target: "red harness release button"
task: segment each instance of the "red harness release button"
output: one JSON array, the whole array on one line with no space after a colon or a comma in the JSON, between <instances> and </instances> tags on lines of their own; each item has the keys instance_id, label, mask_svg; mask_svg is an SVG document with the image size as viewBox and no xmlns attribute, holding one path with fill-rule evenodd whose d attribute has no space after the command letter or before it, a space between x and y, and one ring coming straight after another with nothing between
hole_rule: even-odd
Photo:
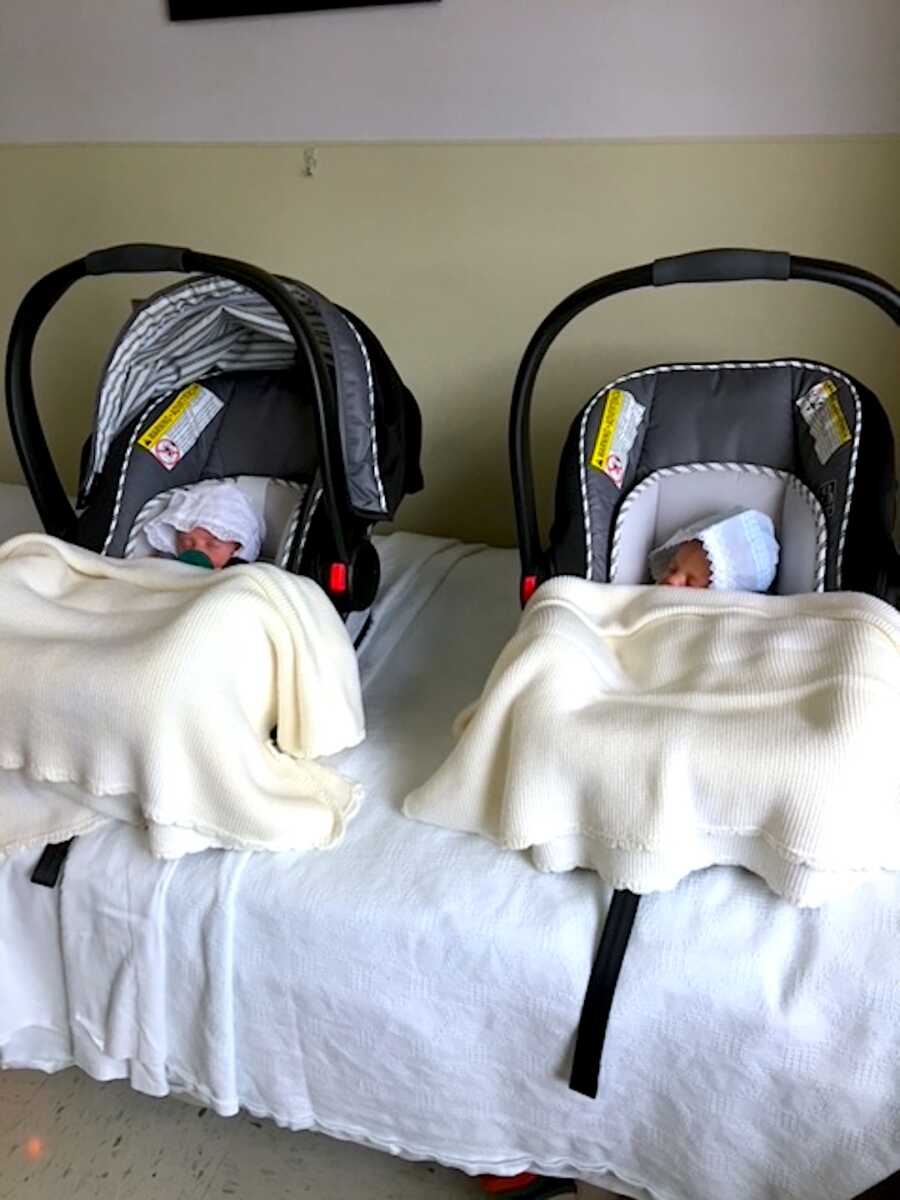
<instances>
[{"instance_id":1,"label":"red harness release button","mask_svg":"<svg viewBox=\"0 0 900 1200\"><path fill-rule=\"evenodd\" d=\"M346 563L335 562L330 565L329 576L329 591L333 594L337 595L346 593L348 584L348 571Z\"/></svg>"},{"instance_id":2,"label":"red harness release button","mask_svg":"<svg viewBox=\"0 0 900 1200\"><path fill-rule=\"evenodd\" d=\"M537 575L527 575L522 578L520 586L520 599L523 606L527 603L535 591L538 585L538 579Z\"/></svg>"}]
</instances>

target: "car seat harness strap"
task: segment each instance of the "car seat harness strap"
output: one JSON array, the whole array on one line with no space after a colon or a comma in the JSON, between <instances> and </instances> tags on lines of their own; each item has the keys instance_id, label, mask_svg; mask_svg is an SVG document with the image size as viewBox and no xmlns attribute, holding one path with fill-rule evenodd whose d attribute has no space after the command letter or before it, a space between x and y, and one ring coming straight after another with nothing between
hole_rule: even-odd
<instances>
[{"instance_id":1,"label":"car seat harness strap","mask_svg":"<svg viewBox=\"0 0 900 1200\"><path fill-rule=\"evenodd\" d=\"M61 842L47 844L44 849L31 875L31 882L44 887L52 888L56 886L63 866L74 838Z\"/></svg>"},{"instance_id":2,"label":"car seat harness strap","mask_svg":"<svg viewBox=\"0 0 900 1200\"><path fill-rule=\"evenodd\" d=\"M597 1096L601 1058L615 992L637 911L640 896L630 890L613 890L609 909L589 979L580 1016L569 1084L570 1089L593 1099Z\"/></svg>"}]
</instances>

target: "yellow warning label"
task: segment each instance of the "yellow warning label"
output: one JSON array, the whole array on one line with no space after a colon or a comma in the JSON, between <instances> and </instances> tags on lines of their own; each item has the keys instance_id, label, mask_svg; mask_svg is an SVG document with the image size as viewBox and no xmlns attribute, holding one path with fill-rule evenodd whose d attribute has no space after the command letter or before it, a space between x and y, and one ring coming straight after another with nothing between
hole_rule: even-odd
<instances>
[{"instance_id":1,"label":"yellow warning label","mask_svg":"<svg viewBox=\"0 0 900 1200\"><path fill-rule=\"evenodd\" d=\"M139 444L147 450L152 451L159 441L167 435L170 430L203 390L199 384L193 383L184 388L144 434L139 439Z\"/></svg>"},{"instance_id":2,"label":"yellow warning label","mask_svg":"<svg viewBox=\"0 0 900 1200\"><path fill-rule=\"evenodd\" d=\"M625 396L622 390L614 389L609 393L601 420L590 461L592 466L598 470L605 471L615 435Z\"/></svg>"},{"instance_id":3,"label":"yellow warning label","mask_svg":"<svg viewBox=\"0 0 900 1200\"><path fill-rule=\"evenodd\" d=\"M829 379L816 384L797 402L800 414L807 425L812 438L816 454L823 465L842 447L852 440L852 435L840 403L837 383Z\"/></svg>"},{"instance_id":4,"label":"yellow warning label","mask_svg":"<svg viewBox=\"0 0 900 1200\"><path fill-rule=\"evenodd\" d=\"M838 446L842 446L851 440L851 434L837 396L837 387L833 382L828 381L829 394L826 402L829 422Z\"/></svg>"}]
</instances>

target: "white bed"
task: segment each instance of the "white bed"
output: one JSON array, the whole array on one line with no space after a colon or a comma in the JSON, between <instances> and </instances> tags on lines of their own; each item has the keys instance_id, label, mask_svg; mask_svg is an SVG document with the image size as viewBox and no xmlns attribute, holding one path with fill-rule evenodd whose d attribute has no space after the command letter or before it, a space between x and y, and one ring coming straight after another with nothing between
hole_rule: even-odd
<instances>
[{"instance_id":1,"label":"white bed","mask_svg":"<svg viewBox=\"0 0 900 1200\"><path fill-rule=\"evenodd\" d=\"M415 1159L430 1159L471 1172L571 1174L641 1200L847 1200L900 1167L900 880L893 876L860 888L851 900L817 911L792 909L747 872L724 867L696 874L674 892L647 898L641 906L612 1012L596 1102L569 1091L566 1080L581 1001L609 894L593 874L541 875L524 855L505 853L482 840L410 822L400 814L402 796L429 773L449 747L451 718L476 692L516 620L517 559L513 553L398 533L382 544L389 580L360 653L369 727L368 742L335 761L366 784L367 799L341 847L297 856L206 852L169 864L150 859L136 830L115 826L74 842L60 887L52 892L28 882L37 851L0 861L0 1064L54 1070L75 1063L98 1079L124 1077L154 1096L184 1090L226 1115L242 1107L295 1129L317 1129ZM36 527L24 490L0 485L0 534Z\"/></svg>"}]
</instances>

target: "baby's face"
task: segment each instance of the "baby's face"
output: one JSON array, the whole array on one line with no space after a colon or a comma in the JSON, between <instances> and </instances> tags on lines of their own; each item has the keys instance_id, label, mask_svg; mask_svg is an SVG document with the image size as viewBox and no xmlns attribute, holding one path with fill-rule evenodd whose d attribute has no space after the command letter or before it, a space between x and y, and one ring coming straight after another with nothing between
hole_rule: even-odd
<instances>
[{"instance_id":1,"label":"baby's face","mask_svg":"<svg viewBox=\"0 0 900 1200\"><path fill-rule=\"evenodd\" d=\"M198 526L188 531L176 533L176 550L180 554L188 550L195 550L205 554L215 569L221 569L234 557L240 547L239 543L235 541L225 541L218 538L208 530Z\"/></svg>"},{"instance_id":2,"label":"baby's face","mask_svg":"<svg viewBox=\"0 0 900 1200\"><path fill-rule=\"evenodd\" d=\"M678 547L659 582L662 585L669 586L699 588L704 589L709 588L711 580L711 570L705 550L699 540L692 540Z\"/></svg>"}]
</instances>

